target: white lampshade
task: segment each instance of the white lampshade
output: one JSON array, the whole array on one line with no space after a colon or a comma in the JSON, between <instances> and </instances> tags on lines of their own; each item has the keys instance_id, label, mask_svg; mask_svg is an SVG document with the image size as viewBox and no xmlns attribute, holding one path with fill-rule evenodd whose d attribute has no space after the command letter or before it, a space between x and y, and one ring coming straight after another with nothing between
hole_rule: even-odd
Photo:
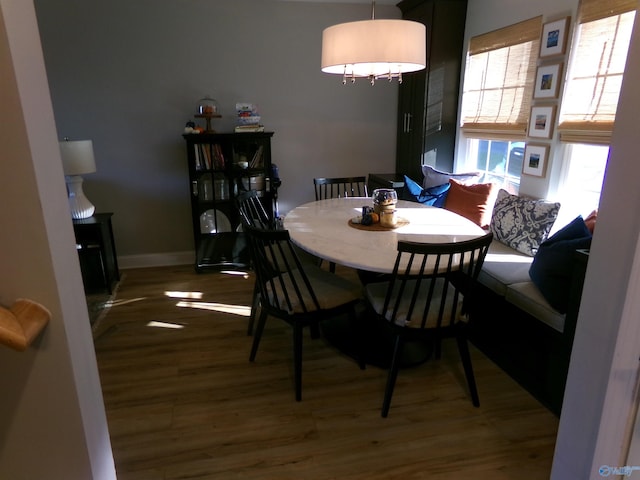
<instances>
[{"instance_id":1,"label":"white lampshade","mask_svg":"<svg viewBox=\"0 0 640 480\"><path fill-rule=\"evenodd\" d=\"M64 173L66 175L81 175L95 172L96 168L92 140L81 140L79 141L66 141L60 142L60 149Z\"/></svg>"},{"instance_id":2,"label":"white lampshade","mask_svg":"<svg viewBox=\"0 0 640 480\"><path fill-rule=\"evenodd\" d=\"M95 210L95 208L85 195L82 188L83 180L81 175L95 172L96 168L92 142L91 140L73 141L66 140L60 143L60 150L64 173L65 175L71 213L73 219L84 219L92 216Z\"/></svg>"},{"instance_id":3,"label":"white lampshade","mask_svg":"<svg viewBox=\"0 0 640 480\"><path fill-rule=\"evenodd\" d=\"M426 68L426 27L421 23L407 20L375 19L338 24L327 28L323 31L321 67L323 72L343 75L347 77L367 77L372 79L384 77L397 77L404 73L417 71Z\"/></svg>"}]
</instances>

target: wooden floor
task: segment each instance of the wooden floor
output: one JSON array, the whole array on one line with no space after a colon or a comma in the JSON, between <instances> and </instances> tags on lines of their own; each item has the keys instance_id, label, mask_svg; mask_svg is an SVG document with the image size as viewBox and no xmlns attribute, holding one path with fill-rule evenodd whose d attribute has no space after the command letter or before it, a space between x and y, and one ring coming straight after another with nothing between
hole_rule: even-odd
<instances>
[{"instance_id":1,"label":"wooden floor","mask_svg":"<svg viewBox=\"0 0 640 480\"><path fill-rule=\"evenodd\" d=\"M454 344L446 343L443 358L400 372L388 419L379 417L386 371L372 366L362 372L353 361L322 341L305 336L302 403L294 400L290 327L275 319L268 321L255 364L248 361L251 338L245 333L254 277L216 273L195 275L192 266L126 270L113 306L95 331L95 343L118 480L229 479L309 480L320 479L492 479L548 479L559 420L472 347L472 354L482 406L472 407Z\"/></svg>"}]
</instances>

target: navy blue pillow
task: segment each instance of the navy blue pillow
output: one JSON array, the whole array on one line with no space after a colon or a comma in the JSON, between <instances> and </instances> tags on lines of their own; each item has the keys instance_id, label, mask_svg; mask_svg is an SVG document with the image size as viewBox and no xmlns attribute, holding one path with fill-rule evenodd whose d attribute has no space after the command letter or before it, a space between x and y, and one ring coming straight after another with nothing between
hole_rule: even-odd
<instances>
[{"instance_id":1,"label":"navy blue pillow","mask_svg":"<svg viewBox=\"0 0 640 480\"><path fill-rule=\"evenodd\" d=\"M446 197L450 187L449 183L424 189L421 185L405 175L404 177L405 187L404 199L421 203L427 205L443 208L445 203Z\"/></svg>"},{"instance_id":2,"label":"navy blue pillow","mask_svg":"<svg viewBox=\"0 0 640 480\"><path fill-rule=\"evenodd\" d=\"M562 314L566 313L568 304L573 258L576 249L590 249L592 236L582 217L578 216L574 220L545 241L540 245L531 265L529 272L530 277L542 294L552 307Z\"/></svg>"}]
</instances>

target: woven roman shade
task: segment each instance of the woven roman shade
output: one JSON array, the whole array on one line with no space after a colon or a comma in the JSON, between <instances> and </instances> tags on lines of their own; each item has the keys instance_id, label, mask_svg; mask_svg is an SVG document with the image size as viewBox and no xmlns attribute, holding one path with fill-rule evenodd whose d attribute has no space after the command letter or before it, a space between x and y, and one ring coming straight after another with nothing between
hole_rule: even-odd
<instances>
[{"instance_id":1,"label":"woven roman shade","mask_svg":"<svg viewBox=\"0 0 640 480\"><path fill-rule=\"evenodd\" d=\"M542 16L531 19L471 38L465 71L462 108L462 128L466 137L509 139L522 139L526 134L531 105L541 33Z\"/></svg>"},{"instance_id":2,"label":"woven roman shade","mask_svg":"<svg viewBox=\"0 0 640 480\"><path fill-rule=\"evenodd\" d=\"M561 141L590 144L609 144L613 128L619 95L625 68L629 42L635 18L636 0L581 0L578 12L578 34L571 61L560 115L559 130Z\"/></svg>"}]
</instances>

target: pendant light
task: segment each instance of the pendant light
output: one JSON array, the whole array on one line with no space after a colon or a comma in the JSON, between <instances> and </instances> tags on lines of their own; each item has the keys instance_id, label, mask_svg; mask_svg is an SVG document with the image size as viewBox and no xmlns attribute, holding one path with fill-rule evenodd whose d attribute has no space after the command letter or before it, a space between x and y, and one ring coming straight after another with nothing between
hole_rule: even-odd
<instances>
[{"instance_id":1,"label":"pendant light","mask_svg":"<svg viewBox=\"0 0 640 480\"><path fill-rule=\"evenodd\" d=\"M323 30L321 68L324 73L343 75L343 85L350 79L353 84L356 78L368 78L373 86L376 79L385 78L390 81L395 78L402 83L402 74L424 69L426 65L426 29L424 24L415 21L388 19L375 19L375 0L373 0L371 20L358 21L339 24L327 28Z\"/></svg>"}]
</instances>

